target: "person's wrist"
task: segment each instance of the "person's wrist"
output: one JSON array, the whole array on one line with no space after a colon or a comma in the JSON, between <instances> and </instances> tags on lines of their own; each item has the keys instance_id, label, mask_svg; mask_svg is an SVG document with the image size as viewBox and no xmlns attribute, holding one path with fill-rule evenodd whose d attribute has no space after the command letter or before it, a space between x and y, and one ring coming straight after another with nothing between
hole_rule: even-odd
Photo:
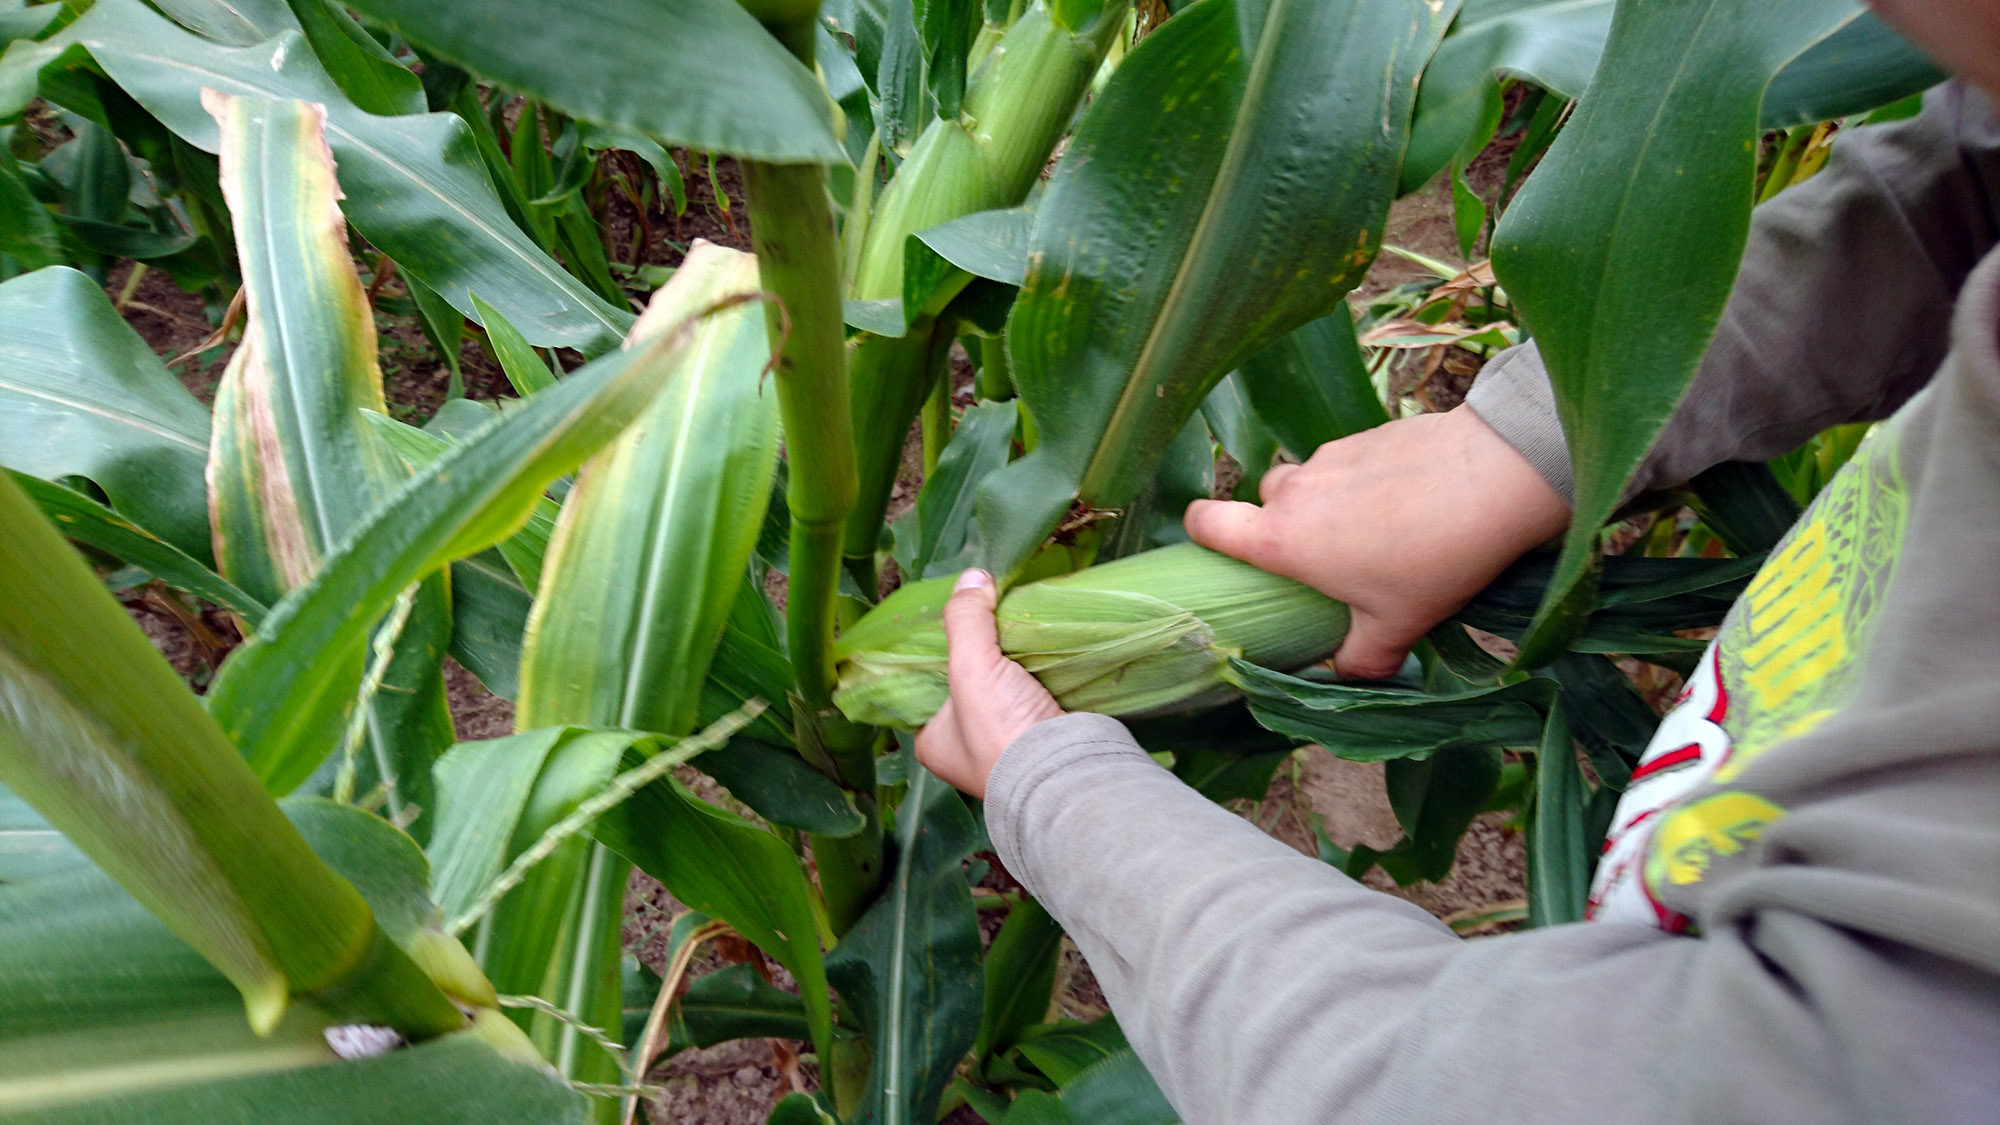
<instances>
[{"instance_id":1,"label":"person's wrist","mask_svg":"<svg viewBox=\"0 0 2000 1125\"><path fill-rule=\"evenodd\" d=\"M1473 519L1490 544L1509 553L1510 559L1564 533L1573 513L1563 498L1528 459L1472 409L1462 405L1444 416L1448 445L1463 459L1459 478L1464 484L1464 514Z\"/></svg>"}]
</instances>

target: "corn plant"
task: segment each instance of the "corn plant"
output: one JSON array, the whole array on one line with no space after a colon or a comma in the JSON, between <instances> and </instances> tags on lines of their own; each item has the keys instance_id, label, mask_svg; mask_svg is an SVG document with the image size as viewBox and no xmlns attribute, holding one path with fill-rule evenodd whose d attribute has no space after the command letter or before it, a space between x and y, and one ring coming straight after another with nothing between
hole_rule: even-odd
<instances>
[{"instance_id":1,"label":"corn plant","mask_svg":"<svg viewBox=\"0 0 2000 1125\"><path fill-rule=\"evenodd\" d=\"M1596 531L1693 370L1741 254L1762 127L1794 128L1897 101L1937 76L1847 0L1540 3L1515 0L1201 0L1145 30L1126 0L597 0L360 0L101 0L0 10L0 122L59 106L82 148L0 168L0 671L0 958L37 975L1 979L0 1120L125 1112L172 1120L245 1105L371 1119L615 1119L635 1112L661 1051L771 1034L810 1042L823 1090L781 1103L773 1121L929 1121L961 1105L988 1119L1070 1120L1117 1101L1134 1121L1173 1118L1113 1023L1048 1022L1061 928L1023 897L981 956L977 810L913 762L905 735L942 702L941 583L969 564L1002 577L1002 642L1070 704L1127 716L1182 777L1217 800L1257 794L1299 745L1384 764L1404 840L1387 851L1322 852L1352 874L1378 864L1402 881L1443 877L1464 827L1488 805L1517 810L1528 841L1531 924L1577 919L1600 834L1654 718L1603 653L1684 666L1774 537L1770 472L1704 493L1705 513L1742 558L1603 558ZM1313 669L1345 630L1344 606L1180 541L1180 509L1212 491L1219 447L1254 481L1275 460L1387 420L1345 301L1376 255L1389 201L1466 165L1501 125L1504 85L1534 88L1521 120L1545 161L1492 216L1461 201L1466 231L1490 225L1496 276L1552 365L1580 484L1577 528L1561 555L1527 558L1432 638L1396 682L1346 686ZM211 411L189 396L66 253L143 257L87 223L171 224L205 241L213 268L174 276L242 300L244 327ZM734 157L744 174L753 254L697 243L638 317L592 210L619 174L594 154L623 150L654 170L648 191L686 206L674 150ZM350 226L396 274L449 362L472 323L517 395L451 402L423 429L390 418ZM228 611L246 633L199 703L146 644L58 530L97 563L136 569ZM634 867L692 908L670 936L669 976L628 1020L619 926ZM512 735L455 744L440 666L448 653L516 707ZM729 931L791 974L790 992L738 965L679 986L697 945ZM886 518L913 426L925 471L912 510ZM175 175L109 211L120 160ZM1511 665L1473 643L1467 625L1522 643ZM953 353L977 365L973 404L954 401ZM105 962L138 964L145 990L120 995ZM698 796L682 766L727 790L729 808ZM131 1066L95 1066L108 1037Z\"/></svg>"}]
</instances>

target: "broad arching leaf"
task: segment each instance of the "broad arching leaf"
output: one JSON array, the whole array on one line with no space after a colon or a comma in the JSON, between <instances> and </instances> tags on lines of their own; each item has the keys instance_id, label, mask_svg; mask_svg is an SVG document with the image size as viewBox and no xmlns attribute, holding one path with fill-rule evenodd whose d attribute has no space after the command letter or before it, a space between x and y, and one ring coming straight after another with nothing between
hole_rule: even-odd
<instances>
[{"instance_id":1,"label":"broad arching leaf","mask_svg":"<svg viewBox=\"0 0 2000 1125\"><path fill-rule=\"evenodd\" d=\"M199 100L204 88L232 95L304 100L327 108L326 137L340 168L345 213L367 240L468 316L475 312L467 294L474 289L537 345L570 346L593 352L613 345L634 320L630 312L606 304L547 255L509 219L464 122L449 113L377 117L358 109L328 76L298 32L287 31L253 46L230 49L183 30L135 0L99 0L89 13L50 42L80 44L116 83L183 140L209 152L219 149L219 132Z\"/></svg>"},{"instance_id":2,"label":"broad arching leaf","mask_svg":"<svg viewBox=\"0 0 2000 1125\"><path fill-rule=\"evenodd\" d=\"M1371 262L1406 140L1416 78L1457 4L1394 0L1331 4L1302 0L1209 0L1177 14L1132 51L1083 121L1038 210L1027 276L1007 328L1017 387L1041 434L1032 455L991 478L981 492L980 526L988 561L997 572L1015 573L1075 502L1096 509L1122 509L1146 488L1161 457L1212 386L1242 359L1303 323L1331 312Z\"/></svg>"},{"instance_id":3,"label":"broad arching leaf","mask_svg":"<svg viewBox=\"0 0 2000 1125\"><path fill-rule=\"evenodd\" d=\"M733 0L591 0L551 3L546 0L362 0L352 6L429 51L509 88L524 91L574 117L655 137L666 143L772 162L836 162L845 156L831 129L831 101L813 74Z\"/></svg>"},{"instance_id":4,"label":"broad arching leaf","mask_svg":"<svg viewBox=\"0 0 2000 1125\"><path fill-rule=\"evenodd\" d=\"M177 381L135 331L123 322L102 290L81 273L59 266L0 283L0 465L46 480L81 475L103 489L113 505L196 559L206 561L210 554L207 509L203 479L209 441L209 413Z\"/></svg>"},{"instance_id":5,"label":"broad arching leaf","mask_svg":"<svg viewBox=\"0 0 2000 1125\"><path fill-rule=\"evenodd\" d=\"M1860 14L1852 0L1793 0L1747 5L1730 0L1626 0L1618 9L1597 78L1537 172L1508 211L1494 239L1495 266L1541 348L1551 376L1576 478L1575 520L1535 625L1522 643L1521 662L1531 665L1553 659L1577 627L1600 525L1611 515L1627 480L1669 419L1706 350L1733 284L1747 238L1761 106L1772 78L1806 50L1852 23Z\"/></svg>"}]
</instances>

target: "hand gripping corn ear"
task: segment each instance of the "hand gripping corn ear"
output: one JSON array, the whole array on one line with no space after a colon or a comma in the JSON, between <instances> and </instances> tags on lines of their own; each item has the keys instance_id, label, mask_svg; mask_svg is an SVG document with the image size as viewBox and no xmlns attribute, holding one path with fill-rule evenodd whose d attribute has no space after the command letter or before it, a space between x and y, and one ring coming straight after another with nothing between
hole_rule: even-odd
<instances>
[{"instance_id":1,"label":"hand gripping corn ear","mask_svg":"<svg viewBox=\"0 0 2000 1125\"><path fill-rule=\"evenodd\" d=\"M1311 588L1193 544L1180 544L1016 588L1004 596L997 612L1002 650L1038 677L1065 709L1138 716L1220 702L1235 694L1230 657L1288 672L1330 655L1348 631L1349 609ZM848 630L835 646L840 676L834 702L855 722L913 728L927 721L947 700L946 641L939 616L954 579L940 578L904 585Z\"/></svg>"}]
</instances>

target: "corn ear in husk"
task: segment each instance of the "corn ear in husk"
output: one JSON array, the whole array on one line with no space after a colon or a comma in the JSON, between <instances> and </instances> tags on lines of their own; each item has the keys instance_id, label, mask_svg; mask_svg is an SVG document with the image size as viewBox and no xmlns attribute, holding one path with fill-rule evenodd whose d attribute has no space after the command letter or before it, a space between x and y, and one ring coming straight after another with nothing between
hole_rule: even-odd
<instances>
[{"instance_id":1,"label":"corn ear in husk","mask_svg":"<svg viewBox=\"0 0 2000 1125\"><path fill-rule=\"evenodd\" d=\"M1348 608L1311 588L1190 543L1151 551L1080 572L1018 587L1004 595L998 610L1000 642L1005 653L1036 675L1065 709L1117 715L1141 715L1187 709L1228 699L1238 691L1229 663L1232 657L1288 672L1331 654L1348 631ZM835 645L840 679L833 700L855 722L915 729L928 720L947 699L946 646L940 615L954 580L941 578L904 585L861 620Z\"/></svg>"}]
</instances>

